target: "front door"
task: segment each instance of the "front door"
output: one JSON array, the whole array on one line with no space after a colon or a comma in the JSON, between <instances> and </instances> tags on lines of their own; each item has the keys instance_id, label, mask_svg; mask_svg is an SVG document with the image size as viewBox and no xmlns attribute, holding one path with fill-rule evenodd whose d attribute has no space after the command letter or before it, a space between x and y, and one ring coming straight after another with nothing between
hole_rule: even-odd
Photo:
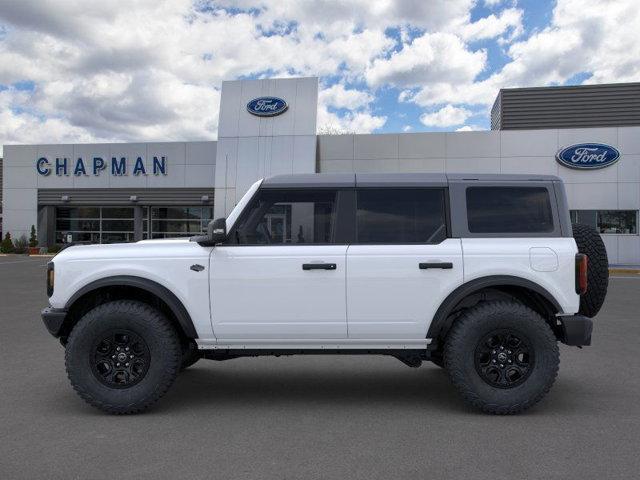
<instances>
[{"instance_id":1,"label":"front door","mask_svg":"<svg viewBox=\"0 0 640 480\"><path fill-rule=\"evenodd\" d=\"M463 273L461 239L447 238L445 188L369 189L357 190L357 213L356 242L349 247L347 255L348 329L350 338L363 339L402 339L413 340L426 338L427 329L438 307L450 292L462 283Z\"/></svg>"},{"instance_id":2,"label":"front door","mask_svg":"<svg viewBox=\"0 0 640 480\"><path fill-rule=\"evenodd\" d=\"M211 260L211 304L214 333L219 340L258 340L271 339L302 340L343 339L347 337L346 313L346 244L335 244L335 230L337 211L337 190L261 189L229 233L229 242L213 248Z\"/></svg>"}]
</instances>

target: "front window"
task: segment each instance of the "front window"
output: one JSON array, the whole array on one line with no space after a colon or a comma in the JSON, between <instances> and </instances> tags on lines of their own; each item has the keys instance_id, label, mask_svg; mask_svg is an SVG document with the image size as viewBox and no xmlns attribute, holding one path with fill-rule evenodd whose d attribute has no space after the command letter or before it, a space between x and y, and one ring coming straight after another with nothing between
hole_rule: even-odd
<instances>
[{"instance_id":1,"label":"front window","mask_svg":"<svg viewBox=\"0 0 640 480\"><path fill-rule=\"evenodd\" d=\"M259 192L251 205L243 215L235 231L231 236L231 240L239 244L253 245L312 244L326 244L333 243L333 236L336 213L336 198L337 192L333 190L278 190L264 189Z\"/></svg>"}]
</instances>

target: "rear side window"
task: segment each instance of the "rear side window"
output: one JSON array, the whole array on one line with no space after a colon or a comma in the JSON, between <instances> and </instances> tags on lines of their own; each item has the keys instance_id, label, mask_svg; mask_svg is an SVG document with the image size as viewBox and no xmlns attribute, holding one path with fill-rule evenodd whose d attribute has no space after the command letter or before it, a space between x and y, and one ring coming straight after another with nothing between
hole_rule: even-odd
<instances>
[{"instance_id":1,"label":"rear side window","mask_svg":"<svg viewBox=\"0 0 640 480\"><path fill-rule=\"evenodd\" d=\"M438 243L446 238L446 223L444 193L444 189L362 189L357 191L357 243L377 243L396 244L419 243Z\"/></svg>"},{"instance_id":2,"label":"rear side window","mask_svg":"<svg viewBox=\"0 0 640 480\"><path fill-rule=\"evenodd\" d=\"M466 191L466 198L469 232L474 233L541 233L552 232L554 228L549 191L543 187L469 187Z\"/></svg>"}]
</instances>

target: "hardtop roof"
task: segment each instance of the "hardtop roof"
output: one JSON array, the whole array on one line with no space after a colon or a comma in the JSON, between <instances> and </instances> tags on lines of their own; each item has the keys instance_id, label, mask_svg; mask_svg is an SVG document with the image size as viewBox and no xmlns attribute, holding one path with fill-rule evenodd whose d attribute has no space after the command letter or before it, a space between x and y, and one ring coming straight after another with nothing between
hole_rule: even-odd
<instances>
[{"instance_id":1,"label":"hardtop roof","mask_svg":"<svg viewBox=\"0 0 640 480\"><path fill-rule=\"evenodd\" d=\"M262 184L262 188L331 188L366 187L413 187L446 186L450 183L472 182L476 181L489 183L508 182L540 181L544 182L561 181L558 177L551 175L519 174L507 174L421 173L314 173L306 174L278 175L266 178Z\"/></svg>"}]
</instances>

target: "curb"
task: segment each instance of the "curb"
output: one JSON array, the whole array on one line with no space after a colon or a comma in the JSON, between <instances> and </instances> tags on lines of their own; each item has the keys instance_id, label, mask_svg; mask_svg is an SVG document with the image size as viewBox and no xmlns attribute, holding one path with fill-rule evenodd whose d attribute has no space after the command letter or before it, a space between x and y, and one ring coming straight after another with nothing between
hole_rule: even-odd
<instances>
[{"instance_id":1,"label":"curb","mask_svg":"<svg viewBox=\"0 0 640 480\"><path fill-rule=\"evenodd\" d=\"M636 275L640 275L640 269L622 268L610 268L609 270L609 274L619 274Z\"/></svg>"}]
</instances>

